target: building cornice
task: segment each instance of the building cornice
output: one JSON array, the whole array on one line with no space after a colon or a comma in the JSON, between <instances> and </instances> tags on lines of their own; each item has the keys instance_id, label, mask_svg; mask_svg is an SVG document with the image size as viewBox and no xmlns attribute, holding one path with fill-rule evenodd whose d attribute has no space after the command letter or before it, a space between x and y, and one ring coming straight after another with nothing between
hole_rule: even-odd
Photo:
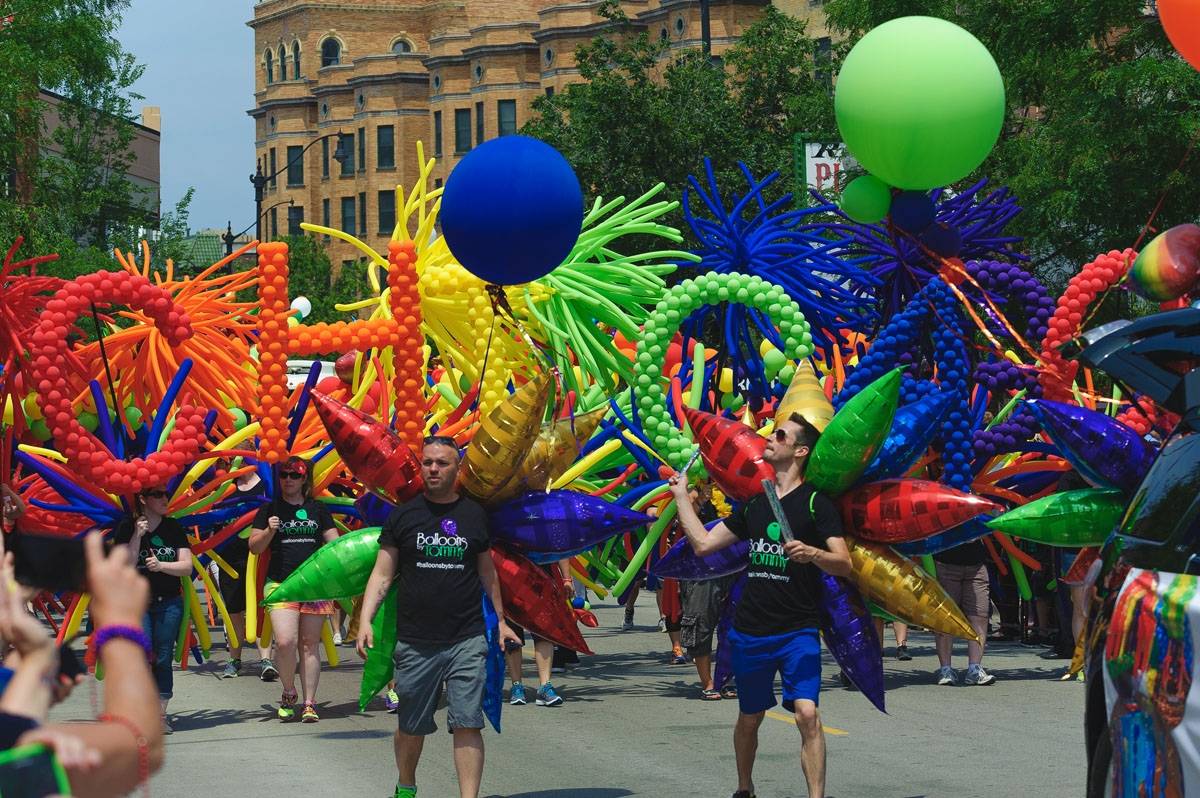
<instances>
[{"instance_id":1,"label":"building cornice","mask_svg":"<svg viewBox=\"0 0 1200 798\"><path fill-rule=\"evenodd\" d=\"M347 11L358 13L392 14L402 11L436 12L441 9L464 9L466 4L460 0L442 0L442 2L411 2L407 3L381 2L367 7L357 3L335 2L293 2L289 5L289 0L265 0L255 5L255 16L246 22L248 27L256 28L266 23L294 14L312 10ZM273 11L270 6L281 6Z\"/></svg>"}]
</instances>

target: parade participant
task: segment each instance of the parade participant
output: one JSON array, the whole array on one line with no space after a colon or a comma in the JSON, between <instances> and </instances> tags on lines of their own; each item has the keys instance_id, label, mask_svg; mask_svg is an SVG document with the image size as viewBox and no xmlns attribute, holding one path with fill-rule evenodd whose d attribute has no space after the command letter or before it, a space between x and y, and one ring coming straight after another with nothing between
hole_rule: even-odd
<instances>
[{"instance_id":1,"label":"parade participant","mask_svg":"<svg viewBox=\"0 0 1200 798\"><path fill-rule=\"evenodd\" d=\"M423 494L395 509L380 534L381 547L365 592L356 646L362 657L374 643L371 621L395 577L397 581L397 645L394 653L396 688L399 699L394 751L399 776L395 798L413 798L416 794L416 770L426 736L437 730L433 715L444 691L447 699L447 724L454 737L454 760L461 798L478 797L484 761L482 704L485 684L487 654L481 592L485 589L500 619L498 644L520 643L505 621L499 583L491 556L487 514L477 502L456 492L460 456L453 438L436 436L425 439L422 455Z\"/></svg>"},{"instance_id":2,"label":"parade participant","mask_svg":"<svg viewBox=\"0 0 1200 798\"><path fill-rule=\"evenodd\" d=\"M962 611L977 634L979 641L967 640L968 666L961 683L970 686L986 686L994 683L997 678L982 667L984 644L988 634L988 618L990 613L989 580L986 564L988 556L983 544L977 540L934 554L937 580ZM949 635L935 632L935 644L940 666L936 674L938 686L955 686L959 684L959 678L951 663L953 638Z\"/></svg>"},{"instance_id":3,"label":"parade participant","mask_svg":"<svg viewBox=\"0 0 1200 798\"><path fill-rule=\"evenodd\" d=\"M556 659L556 647L554 643L531 633L534 645L534 659L539 681L535 699L537 706L552 707L562 706L563 700L551 682L551 675ZM527 701L523 680L522 664L525 630L514 624L509 625L521 643L508 646L506 650L506 666L511 682L509 704L515 706L526 705ZM573 593L573 583L569 573L568 560L562 560L555 564L542 566L551 576L559 580L563 587L564 599Z\"/></svg>"},{"instance_id":4,"label":"parade participant","mask_svg":"<svg viewBox=\"0 0 1200 798\"><path fill-rule=\"evenodd\" d=\"M700 581L680 581L680 595L682 607L680 640L695 665L700 683L700 697L705 700L719 700L723 697L736 698L736 690L731 686L719 692L715 689L712 668L713 638L728 591L738 576L732 574L720 578ZM718 519L717 511L711 500L712 491L710 483L698 483L689 492L689 497L700 521L707 524Z\"/></svg>"},{"instance_id":5,"label":"parade participant","mask_svg":"<svg viewBox=\"0 0 1200 798\"><path fill-rule=\"evenodd\" d=\"M173 694L173 656L183 617L182 587L180 578L189 576L192 570L191 555L184 530L177 520L166 515L168 508L168 492L160 486L146 489L136 497L137 515L124 518L114 530L114 543L127 544L130 560L150 583L150 603L143 620L144 631L151 641L153 657L152 670L159 693L164 734L171 734L173 730L167 715L168 703Z\"/></svg>"},{"instance_id":6,"label":"parade participant","mask_svg":"<svg viewBox=\"0 0 1200 798\"><path fill-rule=\"evenodd\" d=\"M678 473L670 480L681 524L695 553L702 556L721 550L741 539L751 543L746 585L737 609L729 639L734 651L732 665L738 688L739 714L733 735L739 785L732 798L754 798L753 771L759 729L767 709L775 705L774 680L778 671L782 678L784 707L793 713L801 736L801 764L811 798L825 797L825 742L818 709L821 666L818 603L822 571L839 577L851 573L849 552L843 540L840 515L831 500L803 482L806 465L819 433L796 413L777 424L762 456L775 470L775 488L786 519L776 518L765 495L756 496L730 517L707 532L689 500L686 476ZM787 539L784 520L795 539Z\"/></svg>"},{"instance_id":7,"label":"parade participant","mask_svg":"<svg viewBox=\"0 0 1200 798\"><path fill-rule=\"evenodd\" d=\"M294 455L288 458L278 469L279 496L260 509L254 520L249 545L249 551L258 555L269 549L271 554L264 591L266 597L302 563L325 543L337 539L337 532L331 515L324 505L312 498L312 480L310 463ZM297 698L295 687L298 644L301 686L303 693L302 722L317 722L319 718L315 705L320 673L319 647L322 627L333 613L334 601L316 601L312 602L290 602L268 605L273 630L279 675L283 689L277 716L283 721L295 717Z\"/></svg>"}]
</instances>

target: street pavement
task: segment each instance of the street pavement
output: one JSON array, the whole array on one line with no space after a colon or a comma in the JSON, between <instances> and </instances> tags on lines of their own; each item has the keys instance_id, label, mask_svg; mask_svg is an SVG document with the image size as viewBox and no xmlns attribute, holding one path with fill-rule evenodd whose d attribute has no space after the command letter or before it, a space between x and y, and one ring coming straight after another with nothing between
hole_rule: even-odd
<instances>
[{"instance_id":1,"label":"street pavement","mask_svg":"<svg viewBox=\"0 0 1200 798\"><path fill-rule=\"evenodd\" d=\"M1010 796L1071 796L1083 793L1082 683L1056 681L1065 661L1039 659L1041 649L1000 642L989 647L984 663L999 679L991 687L936 687L933 636L915 632L909 641L913 662L896 662L890 628L885 634L887 715L879 713L859 694L836 686L836 667L826 653L821 708L828 746L828 795L837 798L1006 798ZM491 798L621 798L625 796L726 797L736 786L731 737L737 701L699 701L694 666L667 665L668 637L656 631L657 611L645 595L636 615L638 630L621 632L622 609L611 604L594 606L601 628L583 630L596 655L553 680L566 702L558 708L526 707L503 707L502 735L486 730L487 759L481 795ZM396 779L391 743L395 717L385 713L380 696L365 714L356 710L361 663L351 648L339 648L343 663L322 673L319 696L320 724L280 723L273 713L281 689L249 675L225 681L216 677L227 655L215 642L212 661L177 674L171 712L176 733L167 738L166 764L152 780L150 794L164 798L211 796L344 796L351 798L391 796ZM800 798L807 795L798 761L799 736L789 716L777 706L762 724L755 778L759 798ZM458 798L444 708L437 715L439 732L427 739L418 774L421 798ZM100 690L92 681L51 714L54 719L90 718ZM529 647L525 682L537 683ZM965 644L955 649L955 665L965 667Z\"/></svg>"}]
</instances>

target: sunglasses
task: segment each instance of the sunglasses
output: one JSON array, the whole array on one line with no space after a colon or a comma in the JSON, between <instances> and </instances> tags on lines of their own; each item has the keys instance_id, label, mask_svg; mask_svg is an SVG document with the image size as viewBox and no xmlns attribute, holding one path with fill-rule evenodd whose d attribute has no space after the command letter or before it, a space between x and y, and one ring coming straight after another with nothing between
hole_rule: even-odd
<instances>
[{"instance_id":1,"label":"sunglasses","mask_svg":"<svg viewBox=\"0 0 1200 798\"><path fill-rule=\"evenodd\" d=\"M280 474L280 478L285 479L302 479L305 477L302 473L291 471L281 471Z\"/></svg>"},{"instance_id":2,"label":"sunglasses","mask_svg":"<svg viewBox=\"0 0 1200 798\"><path fill-rule=\"evenodd\" d=\"M153 491L148 491L141 494L146 498L151 498L158 499L165 498L169 495L166 491L160 490Z\"/></svg>"},{"instance_id":3,"label":"sunglasses","mask_svg":"<svg viewBox=\"0 0 1200 798\"><path fill-rule=\"evenodd\" d=\"M776 441L782 443L788 443L788 437L786 431L781 429L778 429L773 432L773 436Z\"/></svg>"}]
</instances>

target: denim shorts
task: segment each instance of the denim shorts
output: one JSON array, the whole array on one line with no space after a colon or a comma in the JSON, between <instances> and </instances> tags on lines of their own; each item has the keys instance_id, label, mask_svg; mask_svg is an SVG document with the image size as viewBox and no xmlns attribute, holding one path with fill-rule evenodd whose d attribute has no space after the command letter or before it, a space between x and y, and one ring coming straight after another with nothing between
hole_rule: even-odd
<instances>
[{"instance_id":1,"label":"denim shorts","mask_svg":"<svg viewBox=\"0 0 1200 798\"><path fill-rule=\"evenodd\" d=\"M818 704L821 674L820 640L818 630L814 628L767 636L752 636L731 629L728 641L732 649L732 668L738 687L739 710L744 714L758 714L777 704L774 688L776 672L781 676L784 709L792 713L795 700L809 700Z\"/></svg>"},{"instance_id":2,"label":"denim shorts","mask_svg":"<svg viewBox=\"0 0 1200 798\"><path fill-rule=\"evenodd\" d=\"M395 673L395 690L399 698L397 716L399 731L414 736L431 734L437 730L434 715L444 691L447 701L447 724L451 732L457 729L482 729L485 723L482 705L486 679L487 642L483 634L450 644L429 644L398 642L394 651Z\"/></svg>"}]
</instances>

